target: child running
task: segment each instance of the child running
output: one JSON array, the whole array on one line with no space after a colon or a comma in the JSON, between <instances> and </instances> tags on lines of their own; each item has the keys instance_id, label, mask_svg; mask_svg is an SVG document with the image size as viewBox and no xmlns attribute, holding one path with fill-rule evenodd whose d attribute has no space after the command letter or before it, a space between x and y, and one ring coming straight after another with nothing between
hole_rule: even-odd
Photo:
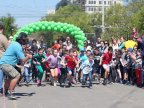
<instances>
[{"instance_id":1,"label":"child running","mask_svg":"<svg viewBox=\"0 0 144 108\"><path fill-rule=\"evenodd\" d=\"M58 59L57 55L58 57L58 52L55 48L53 51L52 49L52 55L50 55L47 59L47 60L49 64L50 71L51 75L51 81L53 86L56 86L56 83L58 79Z\"/></svg>"},{"instance_id":2,"label":"child running","mask_svg":"<svg viewBox=\"0 0 144 108\"><path fill-rule=\"evenodd\" d=\"M68 86L71 86L71 82L72 83L76 84L76 82L74 78L74 74L75 75L74 71L78 62L78 59L75 55L74 57L74 52L76 51L73 50L69 50L69 54L66 56L65 57L65 62L66 60L68 75L67 73L69 80L70 80L68 84L70 85Z\"/></svg>"},{"instance_id":3,"label":"child running","mask_svg":"<svg viewBox=\"0 0 144 108\"><path fill-rule=\"evenodd\" d=\"M38 51L38 54L35 54L33 57L36 61L35 60L36 64L35 62L36 66L37 70L38 70L38 75L37 86L41 86L41 83L44 71L44 62L46 61L46 57L43 51L44 50L40 48Z\"/></svg>"}]
</instances>

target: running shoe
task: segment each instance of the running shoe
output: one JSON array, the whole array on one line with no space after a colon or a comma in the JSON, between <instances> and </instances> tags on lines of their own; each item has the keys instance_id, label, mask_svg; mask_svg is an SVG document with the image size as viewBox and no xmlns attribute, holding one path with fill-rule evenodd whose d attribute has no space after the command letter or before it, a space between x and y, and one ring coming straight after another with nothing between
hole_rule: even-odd
<instances>
[{"instance_id":1,"label":"running shoe","mask_svg":"<svg viewBox=\"0 0 144 108\"><path fill-rule=\"evenodd\" d=\"M8 99L12 100L16 100L17 99L14 94L10 94L6 97L8 97Z\"/></svg>"},{"instance_id":2,"label":"running shoe","mask_svg":"<svg viewBox=\"0 0 144 108\"><path fill-rule=\"evenodd\" d=\"M54 81L53 86L57 86L56 81L55 83Z\"/></svg>"},{"instance_id":3,"label":"running shoe","mask_svg":"<svg viewBox=\"0 0 144 108\"><path fill-rule=\"evenodd\" d=\"M0 97L3 96L3 89L0 89Z\"/></svg>"}]
</instances>

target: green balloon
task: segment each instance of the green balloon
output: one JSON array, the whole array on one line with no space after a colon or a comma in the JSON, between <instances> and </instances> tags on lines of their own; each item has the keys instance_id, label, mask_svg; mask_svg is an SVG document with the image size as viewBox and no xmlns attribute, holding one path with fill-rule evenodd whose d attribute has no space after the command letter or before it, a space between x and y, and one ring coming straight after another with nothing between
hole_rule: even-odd
<instances>
[{"instance_id":1,"label":"green balloon","mask_svg":"<svg viewBox=\"0 0 144 108\"><path fill-rule=\"evenodd\" d=\"M16 39L16 38L19 34L20 32L24 32L29 35L29 34L33 33L37 31L45 31L43 30L51 31L55 31L67 33L71 35L77 40L78 46L79 48L84 46L83 42L86 40L85 33L84 35L83 31L80 30L80 28L75 26L71 24L58 22L57 23L52 21L50 22L44 21L40 21L38 22L32 23L25 26L18 30L18 32L14 35L14 39Z\"/></svg>"},{"instance_id":2,"label":"green balloon","mask_svg":"<svg viewBox=\"0 0 144 108\"><path fill-rule=\"evenodd\" d=\"M65 30L62 28L59 30L62 32Z\"/></svg>"},{"instance_id":3,"label":"green balloon","mask_svg":"<svg viewBox=\"0 0 144 108\"><path fill-rule=\"evenodd\" d=\"M77 40L81 39L81 35L75 35L75 38L79 39Z\"/></svg>"},{"instance_id":4,"label":"green balloon","mask_svg":"<svg viewBox=\"0 0 144 108\"><path fill-rule=\"evenodd\" d=\"M47 30L51 30L51 29L50 25L48 28L47 26Z\"/></svg>"},{"instance_id":5,"label":"green balloon","mask_svg":"<svg viewBox=\"0 0 144 108\"><path fill-rule=\"evenodd\" d=\"M53 23L51 26L52 30L55 26Z\"/></svg>"},{"instance_id":6,"label":"green balloon","mask_svg":"<svg viewBox=\"0 0 144 108\"><path fill-rule=\"evenodd\" d=\"M41 29L38 27L35 28L37 32L38 31Z\"/></svg>"},{"instance_id":7,"label":"green balloon","mask_svg":"<svg viewBox=\"0 0 144 108\"><path fill-rule=\"evenodd\" d=\"M76 33L72 32L71 31L71 35L74 35Z\"/></svg>"},{"instance_id":8,"label":"green balloon","mask_svg":"<svg viewBox=\"0 0 144 108\"><path fill-rule=\"evenodd\" d=\"M66 32L67 33L71 32L67 29Z\"/></svg>"},{"instance_id":9,"label":"green balloon","mask_svg":"<svg viewBox=\"0 0 144 108\"><path fill-rule=\"evenodd\" d=\"M45 30L47 28L44 26L42 26L42 30Z\"/></svg>"},{"instance_id":10,"label":"green balloon","mask_svg":"<svg viewBox=\"0 0 144 108\"><path fill-rule=\"evenodd\" d=\"M59 25L56 27L59 29L62 27Z\"/></svg>"},{"instance_id":11,"label":"green balloon","mask_svg":"<svg viewBox=\"0 0 144 108\"><path fill-rule=\"evenodd\" d=\"M78 45L79 50L80 49L85 47L83 46L79 44Z\"/></svg>"},{"instance_id":12,"label":"green balloon","mask_svg":"<svg viewBox=\"0 0 144 108\"><path fill-rule=\"evenodd\" d=\"M31 27L30 32L34 32L34 28L33 30Z\"/></svg>"},{"instance_id":13,"label":"green balloon","mask_svg":"<svg viewBox=\"0 0 144 108\"><path fill-rule=\"evenodd\" d=\"M54 31L57 31L58 30L57 27L54 27Z\"/></svg>"},{"instance_id":14,"label":"green balloon","mask_svg":"<svg viewBox=\"0 0 144 108\"><path fill-rule=\"evenodd\" d=\"M63 29L66 30L67 30L67 26L64 26Z\"/></svg>"}]
</instances>

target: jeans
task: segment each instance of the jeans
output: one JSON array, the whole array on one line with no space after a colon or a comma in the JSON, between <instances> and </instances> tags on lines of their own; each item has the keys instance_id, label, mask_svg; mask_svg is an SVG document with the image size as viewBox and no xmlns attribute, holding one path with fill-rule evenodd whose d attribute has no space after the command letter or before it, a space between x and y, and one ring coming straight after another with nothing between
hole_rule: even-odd
<instances>
[{"instance_id":1,"label":"jeans","mask_svg":"<svg viewBox=\"0 0 144 108\"><path fill-rule=\"evenodd\" d=\"M29 68L28 67L24 67L24 80L27 84L28 83L30 82L30 78L32 75L30 74L32 74Z\"/></svg>"},{"instance_id":2,"label":"jeans","mask_svg":"<svg viewBox=\"0 0 144 108\"><path fill-rule=\"evenodd\" d=\"M89 80L89 85L92 86L92 71L87 74L83 74L83 82L86 83L87 79L88 76Z\"/></svg>"},{"instance_id":3,"label":"jeans","mask_svg":"<svg viewBox=\"0 0 144 108\"><path fill-rule=\"evenodd\" d=\"M3 72L0 68L0 89L4 88L3 87Z\"/></svg>"}]
</instances>

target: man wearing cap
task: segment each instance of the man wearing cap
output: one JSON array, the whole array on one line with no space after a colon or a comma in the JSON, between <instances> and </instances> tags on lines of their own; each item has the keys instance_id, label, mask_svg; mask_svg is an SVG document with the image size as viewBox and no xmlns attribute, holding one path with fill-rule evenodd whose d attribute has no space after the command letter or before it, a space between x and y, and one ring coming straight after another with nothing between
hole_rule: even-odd
<instances>
[{"instance_id":1,"label":"man wearing cap","mask_svg":"<svg viewBox=\"0 0 144 108\"><path fill-rule=\"evenodd\" d=\"M24 53L24 49L25 49L28 43L28 41L27 34L23 33L20 33L18 37L16 38L16 42L12 42L8 47L0 60L0 70L5 73L8 77L8 78L5 83L5 92L8 92L9 89L9 98L11 99L15 99L15 98L12 93L20 77L20 76L19 72L15 69L16 65L19 61L20 60L22 64L23 64L28 61L28 60L32 58L32 55L28 54L27 54ZM26 58L25 56L26 55Z\"/></svg>"},{"instance_id":2,"label":"man wearing cap","mask_svg":"<svg viewBox=\"0 0 144 108\"><path fill-rule=\"evenodd\" d=\"M9 43L7 38L5 38L7 37L3 35L4 26L2 22L0 20L0 60L3 54L7 48ZM0 97L1 95L2 90L3 78L3 73L0 69Z\"/></svg>"}]
</instances>

